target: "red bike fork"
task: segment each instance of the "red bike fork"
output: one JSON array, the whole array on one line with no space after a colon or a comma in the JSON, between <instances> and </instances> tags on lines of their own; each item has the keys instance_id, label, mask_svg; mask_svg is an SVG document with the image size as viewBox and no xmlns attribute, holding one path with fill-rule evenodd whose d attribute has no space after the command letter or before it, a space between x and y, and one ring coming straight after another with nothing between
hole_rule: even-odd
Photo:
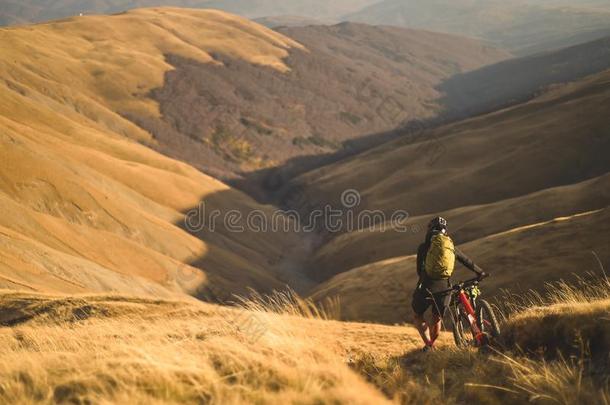
<instances>
[{"instance_id":1,"label":"red bike fork","mask_svg":"<svg viewBox=\"0 0 610 405\"><path fill-rule=\"evenodd\" d=\"M484 335L478 326L475 312L473 307L466 293L462 290L459 295L459 299L463 307L467 314L468 320L470 324L472 332L476 340L478 345L481 346L484 342Z\"/></svg>"}]
</instances>

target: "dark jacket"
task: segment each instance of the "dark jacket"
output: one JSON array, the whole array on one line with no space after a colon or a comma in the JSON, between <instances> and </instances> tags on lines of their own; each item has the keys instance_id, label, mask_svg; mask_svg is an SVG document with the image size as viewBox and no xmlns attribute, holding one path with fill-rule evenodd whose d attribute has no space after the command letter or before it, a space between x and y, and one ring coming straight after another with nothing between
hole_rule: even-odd
<instances>
[{"instance_id":1,"label":"dark jacket","mask_svg":"<svg viewBox=\"0 0 610 405\"><path fill-rule=\"evenodd\" d=\"M425 271L425 263L430 244L431 239L434 234L433 233L427 235L425 242L420 245L418 249L416 263L419 280L418 287L420 286L434 293L435 292L445 290L451 286L449 279L443 280L435 280L428 277ZM459 248L455 247L456 260L458 261L467 268L480 275L484 271L478 266L467 256L462 252Z\"/></svg>"}]
</instances>

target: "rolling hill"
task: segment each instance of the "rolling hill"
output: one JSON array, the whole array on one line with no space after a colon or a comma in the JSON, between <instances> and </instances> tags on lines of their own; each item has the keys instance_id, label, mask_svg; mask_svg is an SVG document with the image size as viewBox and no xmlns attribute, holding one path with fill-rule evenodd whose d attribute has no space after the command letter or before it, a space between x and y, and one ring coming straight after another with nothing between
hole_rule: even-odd
<instances>
[{"instance_id":1,"label":"rolling hill","mask_svg":"<svg viewBox=\"0 0 610 405\"><path fill-rule=\"evenodd\" d=\"M375 24L403 26L457 34L486 39L499 46L509 49L517 54L533 53L576 44L573 41L580 36L585 42L607 35L602 32L610 27L610 5L606 2L575 2L549 1L545 2L527 1L504 2L493 0L471 1L467 0L455 1L438 0L430 1L417 1L385 0L343 17L347 20Z\"/></svg>"},{"instance_id":2,"label":"rolling hill","mask_svg":"<svg viewBox=\"0 0 610 405\"><path fill-rule=\"evenodd\" d=\"M264 292L290 284L304 293L311 285L300 261L313 256L316 278L324 280L355 267L411 253L420 235L408 234L393 239L383 232L354 232L330 239L313 255L309 238L288 232L257 237L254 232L233 232L223 223L213 232L185 232L184 215L204 201L206 210L259 212L269 219L275 211L210 177L270 164L301 154L318 154L351 137L390 128L405 117L387 117L386 100L398 103L407 119L434 116L440 110L438 86L452 75L507 56L504 52L463 38L423 31L345 23L339 25L283 28L276 33L250 21L221 12L163 8L138 10L113 16L86 16L47 24L0 29L3 51L0 67L6 96L2 101L3 143L2 202L7 215L2 223L5 242L3 287L76 292L115 290L128 293L132 278L138 292L168 295L184 292L211 300L224 300L251 287ZM528 103L426 132L412 134L342 162L303 175L294 182L289 197L304 211L329 203L336 205L343 190L356 188L364 199L360 209L407 209L417 226L433 213L444 212L458 223L469 223L458 236L463 243L532 223L605 207L606 195L597 191L607 182L605 105L607 94L607 73L601 73L568 85L556 86ZM556 65L584 52L578 48L549 58ZM565 68L571 75L557 76L556 81L585 74L588 70ZM494 224L473 220L481 212L499 219ZM535 65L526 57L511 69ZM606 43L599 42L584 48L592 53ZM500 66L488 68L506 75L512 70ZM594 68L603 70L603 49ZM564 202L543 211L560 195ZM521 87L523 93L535 91L533 85ZM458 169L466 159L468 175ZM158 155L154 149L188 164ZM379 95L382 106L370 107ZM366 85L359 99L357 84Z\"/></svg>"},{"instance_id":3,"label":"rolling hill","mask_svg":"<svg viewBox=\"0 0 610 405\"><path fill-rule=\"evenodd\" d=\"M493 111L531 99L535 95L543 92L550 86L576 80L605 70L610 67L610 35L596 40L550 52L545 52L530 56L512 59L478 69L474 71L456 75L443 82L438 88L444 95L443 103L446 107L448 114L457 117L467 117Z\"/></svg>"},{"instance_id":4,"label":"rolling hill","mask_svg":"<svg viewBox=\"0 0 610 405\"><path fill-rule=\"evenodd\" d=\"M427 134L426 129L510 107L533 99L566 82L577 81L587 76L602 72L610 68L609 37L553 51L525 57L512 58L461 73L456 73L434 87L440 98L429 104L419 105L425 108L439 107L435 114L425 119L412 116L404 120L397 129L380 133L374 133L344 141L341 148L332 153L314 156L296 157L280 165L248 174L242 179L233 183L241 189L252 190L252 185L258 182L263 190L282 206L298 209L299 187L291 189L289 185L299 175L367 151L380 144L400 138L414 139L420 149L434 160L439 151L439 142L420 142ZM393 106L399 107L396 111L408 112L416 98L401 100L404 88L388 87L380 94L389 94L380 105L376 93L372 91L373 97L367 97L366 109L372 107L382 112L382 117L394 110ZM302 42L312 41L282 28L289 35L294 35ZM358 41L362 43L375 37L370 34ZM309 208L317 208L314 201L308 201ZM310 34L322 28L308 27Z\"/></svg>"},{"instance_id":5,"label":"rolling hill","mask_svg":"<svg viewBox=\"0 0 610 405\"><path fill-rule=\"evenodd\" d=\"M291 158L331 153L341 149L343 141L394 129L404 121L432 119L441 111L441 95L435 88L445 79L510 57L509 53L472 40L449 35L395 28L346 23L333 26L283 27L277 35L252 24L234 27L236 38L248 37L250 42L264 36L275 50L260 49L283 61L267 63L262 56L245 57L234 44L228 53L221 46L226 29L210 22L201 28L201 33L211 33L220 42L211 45L207 54L198 54L197 49L188 49L192 40L195 19L188 20L189 10L171 12L165 11L132 12L110 17L98 16L77 18L48 25L45 32L55 32L54 27L60 26L62 41L88 41L92 45L79 48L77 56L91 60L91 90L117 94L103 94L108 99L129 100L129 104L112 104L113 111L154 135L155 141L151 146L170 157L184 161L213 176L240 186L264 201L264 192L242 173L277 167ZM123 52L117 41L126 41L129 35L139 29L146 33L137 41L147 62L154 53L154 64L165 64L148 69L134 66L128 88L121 88L114 81L117 65L106 66L101 54ZM84 34L83 25L93 25L92 33ZM133 55L124 55L130 63L140 63ZM121 30L114 32L111 25L125 23ZM149 46L150 35L162 46ZM153 20L157 12L163 18L158 24Z\"/></svg>"},{"instance_id":6,"label":"rolling hill","mask_svg":"<svg viewBox=\"0 0 610 405\"><path fill-rule=\"evenodd\" d=\"M502 60L509 56L506 52L461 37L388 27L373 27L361 24L344 23L333 26L317 26L282 28L278 32L301 45L286 50L286 70L281 71L223 55L215 57L221 64L203 63L168 51L165 58L174 68L166 73L164 83L149 94L159 103L161 115L156 116L128 113L123 114L153 134L161 152L189 163L205 172L226 180L240 179L244 173L280 166L292 158L332 153L341 149L344 141L391 130L405 121L432 119L443 110L439 101L443 96L434 88L450 76Z\"/></svg>"},{"instance_id":7,"label":"rolling hill","mask_svg":"<svg viewBox=\"0 0 610 405\"><path fill-rule=\"evenodd\" d=\"M577 81L591 75L603 72L610 68L610 57L608 45L609 37L590 42L536 55L510 59L452 76L434 88L441 96L439 103L442 107L435 117L426 120L412 119L394 130L345 141L342 148L334 153L310 159L294 159L286 164L248 176L247 181L263 178L268 190L274 191L273 196L281 205L302 210L306 215L308 210L320 208L320 201L308 197L306 187L301 186L296 178L310 170L317 175L323 172L314 170L349 158L372 149L380 144L402 138L404 143L413 143L415 154L426 155L427 164L431 165L445 153L445 147L440 138L444 135L433 135L433 141L426 142L427 129L440 127L445 123L456 123L467 118L508 108L530 101L543 94L552 93L554 88L561 88L565 83ZM337 203L341 192L332 196L326 195L322 205L327 202ZM500 115L490 116L487 122L492 122ZM511 128L510 120L503 124L503 128ZM368 178L356 172L352 172L357 177ZM305 193L305 198L300 203L301 193ZM401 154L395 153L396 158L400 159ZM384 177L383 168L379 174ZM352 186L359 186L357 180Z\"/></svg>"},{"instance_id":8,"label":"rolling hill","mask_svg":"<svg viewBox=\"0 0 610 405\"><path fill-rule=\"evenodd\" d=\"M27 27L0 29L0 70L2 98L0 102L0 203L3 214L0 221L0 285L5 288L72 293L117 291L125 293L169 296L186 293L202 298L222 300L249 287L268 291L283 286L282 276L275 272L289 246L298 244L296 235L279 232L260 239L249 232L233 232L220 220L214 232L209 232L211 225L200 230L185 228L185 213L204 202L206 212L236 210L271 215L272 207L260 206L249 197L179 161L162 156L144 145L155 145L152 136L120 115L128 112L158 116L159 106L145 95L162 83L165 72L172 68L162 56L168 51L203 62L216 63L210 54L219 52L279 70L287 70L282 60L289 46L300 46L292 40L242 18L215 11L186 11L173 9L146 9L111 17L86 17Z\"/></svg>"}]
</instances>

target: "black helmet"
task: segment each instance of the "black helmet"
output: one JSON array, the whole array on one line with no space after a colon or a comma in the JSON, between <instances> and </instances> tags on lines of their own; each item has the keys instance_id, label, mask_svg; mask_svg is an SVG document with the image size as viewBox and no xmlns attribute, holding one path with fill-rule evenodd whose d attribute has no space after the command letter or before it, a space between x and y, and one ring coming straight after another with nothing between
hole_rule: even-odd
<instances>
[{"instance_id":1,"label":"black helmet","mask_svg":"<svg viewBox=\"0 0 610 405\"><path fill-rule=\"evenodd\" d=\"M431 231L438 231L447 230L447 221L445 218L441 217L436 217L429 222L428 226L428 230Z\"/></svg>"}]
</instances>

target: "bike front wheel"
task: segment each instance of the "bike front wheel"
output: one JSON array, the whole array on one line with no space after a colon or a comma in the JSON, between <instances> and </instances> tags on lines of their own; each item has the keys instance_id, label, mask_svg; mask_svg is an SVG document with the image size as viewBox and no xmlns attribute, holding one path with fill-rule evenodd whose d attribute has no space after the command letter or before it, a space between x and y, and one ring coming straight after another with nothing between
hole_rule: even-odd
<instances>
[{"instance_id":1,"label":"bike front wheel","mask_svg":"<svg viewBox=\"0 0 610 405\"><path fill-rule=\"evenodd\" d=\"M500 328L499 323L491 305L487 301L483 300L479 300L477 304L477 321L480 331L495 339L500 336Z\"/></svg>"}]
</instances>

